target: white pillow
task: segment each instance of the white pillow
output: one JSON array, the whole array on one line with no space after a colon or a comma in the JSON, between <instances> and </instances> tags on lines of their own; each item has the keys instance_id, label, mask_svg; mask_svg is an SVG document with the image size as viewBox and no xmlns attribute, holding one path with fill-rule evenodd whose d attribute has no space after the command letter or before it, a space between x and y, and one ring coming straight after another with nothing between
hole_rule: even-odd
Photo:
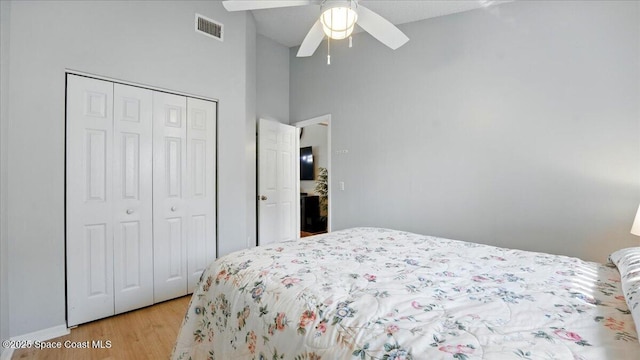
<instances>
[{"instance_id":1,"label":"white pillow","mask_svg":"<svg viewBox=\"0 0 640 360\"><path fill-rule=\"evenodd\" d=\"M637 332L640 335L640 247L633 247L619 250L613 253L609 257L610 261L616 265L621 275L621 283L622 289L625 299L635 323Z\"/></svg>"}]
</instances>

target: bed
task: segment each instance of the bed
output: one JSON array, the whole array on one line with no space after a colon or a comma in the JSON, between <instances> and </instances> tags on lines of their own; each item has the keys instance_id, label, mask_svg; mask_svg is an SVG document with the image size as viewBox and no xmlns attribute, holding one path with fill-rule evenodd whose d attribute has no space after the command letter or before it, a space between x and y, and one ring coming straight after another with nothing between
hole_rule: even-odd
<instances>
[{"instance_id":1,"label":"bed","mask_svg":"<svg viewBox=\"0 0 640 360\"><path fill-rule=\"evenodd\" d=\"M173 359L378 359L389 360L412 359L635 359L640 359L638 332L632 316L639 312L640 252L632 248L614 253L607 265L569 257L502 248L378 228L355 228L237 252L218 259L207 268L193 296L174 349Z\"/></svg>"}]
</instances>

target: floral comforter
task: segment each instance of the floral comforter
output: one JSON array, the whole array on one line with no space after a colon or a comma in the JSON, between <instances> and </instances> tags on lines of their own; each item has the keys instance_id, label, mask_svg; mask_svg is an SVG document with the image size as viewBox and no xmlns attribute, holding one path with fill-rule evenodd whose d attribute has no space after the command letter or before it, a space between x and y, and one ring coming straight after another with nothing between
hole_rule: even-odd
<instances>
[{"instance_id":1,"label":"floral comforter","mask_svg":"<svg viewBox=\"0 0 640 360\"><path fill-rule=\"evenodd\" d=\"M640 345L633 321L620 288L620 275L614 265L586 262L575 258L501 248L377 228L356 228L289 242L279 243L230 254L215 261L203 274L201 282L192 299L174 350L174 359L431 359L640 359Z\"/></svg>"}]
</instances>

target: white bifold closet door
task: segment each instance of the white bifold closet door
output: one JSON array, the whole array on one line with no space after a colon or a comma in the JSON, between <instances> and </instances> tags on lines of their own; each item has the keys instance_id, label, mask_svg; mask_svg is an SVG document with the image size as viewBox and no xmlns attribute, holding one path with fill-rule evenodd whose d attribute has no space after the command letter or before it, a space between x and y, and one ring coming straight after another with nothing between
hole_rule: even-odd
<instances>
[{"instance_id":1,"label":"white bifold closet door","mask_svg":"<svg viewBox=\"0 0 640 360\"><path fill-rule=\"evenodd\" d=\"M139 88L77 76L69 76L67 90L67 262L68 322L70 326L153 304L152 225L151 160L152 151L151 132L151 91Z\"/></svg>"},{"instance_id":2,"label":"white bifold closet door","mask_svg":"<svg viewBox=\"0 0 640 360\"><path fill-rule=\"evenodd\" d=\"M151 185L152 178L152 90L118 84L114 84L114 125L113 168L114 230L114 272L115 314L153 304L153 271L152 190Z\"/></svg>"},{"instance_id":3,"label":"white bifold closet door","mask_svg":"<svg viewBox=\"0 0 640 360\"><path fill-rule=\"evenodd\" d=\"M187 293L193 293L205 267L216 258L216 165L216 103L193 98L187 98L187 188L186 188L189 205L187 209L188 239L187 250L188 254L187 271Z\"/></svg>"},{"instance_id":4,"label":"white bifold closet door","mask_svg":"<svg viewBox=\"0 0 640 360\"><path fill-rule=\"evenodd\" d=\"M112 315L114 311L113 259L113 226L112 167L113 149L110 144L113 138L113 83L70 76L67 85L67 146L66 182L67 278L68 322L69 326Z\"/></svg>"},{"instance_id":5,"label":"white bifold closet door","mask_svg":"<svg viewBox=\"0 0 640 360\"><path fill-rule=\"evenodd\" d=\"M216 103L208 101L75 75L67 75L66 169L66 235L68 325L72 326L192 293L203 270L216 256Z\"/></svg>"},{"instance_id":6,"label":"white bifold closet door","mask_svg":"<svg viewBox=\"0 0 640 360\"><path fill-rule=\"evenodd\" d=\"M187 258L186 193L186 97L156 92L154 96L154 177L153 181L154 201L154 256L156 260L154 266L154 301L159 302L186 294L187 286Z\"/></svg>"},{"instance_id":7,"label":"white bifold closet door","mask_svg":"<svg viewBox=\"0 0 640 360\"><path fill-rule=\"evenodd\" d=\"M216 254L215 241L215 188L215 127L216 112L215 103L166 93L154 92L154 169L153 185L154 197L154 301L158 302L184 295L193 291L206 265L215 259Z\"/></svg>"}]
</instances>

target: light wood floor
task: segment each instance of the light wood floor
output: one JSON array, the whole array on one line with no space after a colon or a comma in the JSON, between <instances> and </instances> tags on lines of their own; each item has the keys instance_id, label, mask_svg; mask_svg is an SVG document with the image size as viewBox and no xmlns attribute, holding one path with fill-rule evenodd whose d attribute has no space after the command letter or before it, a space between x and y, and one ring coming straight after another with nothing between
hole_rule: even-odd
<instances>
[{"instance_id":1,"label":"light wood floor","mask_svg":"<svg viewBox=\"0 0 640 360\"><path fill-rule=\"evenodd\" d=\"M111 349L47 349L43 350L29 349L17 350L13 355L12 359L58 359L62 360L71 359L168 359L171 354L178 332L190 300L190 295L142 309L81 325L71 331L70 335L50 340L49 342L59 341L63 343L68 340L75 342L82 342L89 341L89 347L96 340L111 341Z\"/></svg>"}]
</instances>

